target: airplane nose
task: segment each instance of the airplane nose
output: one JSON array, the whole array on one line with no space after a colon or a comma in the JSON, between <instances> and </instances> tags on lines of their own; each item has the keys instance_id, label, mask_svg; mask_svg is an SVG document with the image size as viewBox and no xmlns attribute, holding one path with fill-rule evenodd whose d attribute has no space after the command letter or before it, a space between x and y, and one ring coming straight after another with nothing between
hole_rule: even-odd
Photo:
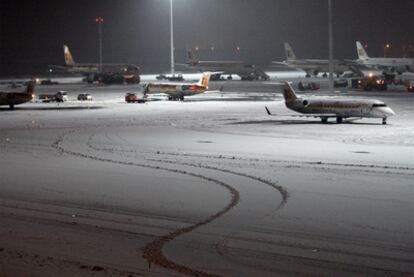
<instances>
[{"instance_id":1,"label":"airplane nose","mask_svg":"<svg viewBox=\"0 0 414 277\"><path fill-rule=\"evenodd\" d=\"M388 116L392 116L396 114L395 113L390 107L382 107L381 110L382 113Z\"/></svg>"},{"instance_id":2,"label":"airplane nose","mask_svg":"<svg viewBox=\"0 0 414 277\"><path fill-rule=\"evenodd\" d=\"M386 112L389 116L391 116L395 115L395 113L391 108L387 107Z\"/></svg>"}]
</instances>

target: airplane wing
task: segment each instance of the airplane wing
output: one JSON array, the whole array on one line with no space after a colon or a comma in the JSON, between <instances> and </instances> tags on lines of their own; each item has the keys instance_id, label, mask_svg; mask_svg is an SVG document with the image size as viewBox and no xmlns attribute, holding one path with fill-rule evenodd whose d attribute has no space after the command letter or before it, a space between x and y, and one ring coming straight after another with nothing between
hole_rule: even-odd
<instances>
[{"instance_id":1,"label":"airplane wing","mask_svg":"<svg viewBox=\"0 0 414 277\"><path fill-rule=\"evenodd\" d=\"M278 116L293 117L297 117L314 118L328 118L335 117L336 119L337 115L335 114L282 114L272 114L268 108L269 107L265 106L266 111L268 115L273 116Z\"/></svg>"},{"instance_id":2,"label":"airplane wing","mask_svg":"<svg viewBox=\"0 0 414 277\"><path fill-rule=\"evenodd\" d=\"M223 89L224 89L224 85L223 85L218 89L220 90L208 90L203 93L222 93Z\"/></svg>"},{"instance_id":3,"label":"airplane wing","mask_svg":"<svg viewBox=\"0 0 414 277\"><path fill-rule=\"evenodd\" d=\"M49 70L53 70L64 71L68 68L66 66L56 65L48 65Z\"/></svg>"},{"instance_id":4,"label":"airplane wing","mask_svg":"<svg viewBox=\"0 0 414 277\"><path fill-rule=\"evenodd\" d=\"M272 64L276 65L280 65L287 66L288 64L286 62L272 61Z\"/></svg>"}]
</instances>

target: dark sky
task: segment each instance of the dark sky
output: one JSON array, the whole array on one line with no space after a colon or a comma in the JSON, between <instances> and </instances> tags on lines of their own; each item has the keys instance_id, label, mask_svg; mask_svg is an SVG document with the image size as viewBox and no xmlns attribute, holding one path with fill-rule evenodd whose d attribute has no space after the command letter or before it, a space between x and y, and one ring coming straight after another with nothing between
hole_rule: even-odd
<instances>
[{"instance_id":1,"label":"dark sky","mask_svg":"<svg viewBox=\"0 0 414 277\"><path fill-rule=\"evenodd\" d=\"M104 16L103 39L104 61L135 63L141 65L144 71L167 69L169 64L169 0L53 0L30 1L24 0L0 0L0 75L30 74L30 71L45 72L47 64L63 64L62 44L69 44L76 62L96 62L98 55L97 27L93 19L98 15ZM284 60L283 42L288 41L293 46L298 57L311 58L324 58L328 57L327 36L327 0L174 0L176 61L185 62L185 49L199 46L200 50L197 54L200 59L221 59L234 60L239 59L262 65L268 64L273 60ZM404 47L414 44L414 0L333 0L335 52L335 58L356 58L355 40L360 40L367 45L370 56L383 56L383 46L386 42L392 45L389 55L402 56ZM237 46L242 47L240 52L234 51ZM214 51L209 50L214 45Z\"/></svg>"}]
</instances>

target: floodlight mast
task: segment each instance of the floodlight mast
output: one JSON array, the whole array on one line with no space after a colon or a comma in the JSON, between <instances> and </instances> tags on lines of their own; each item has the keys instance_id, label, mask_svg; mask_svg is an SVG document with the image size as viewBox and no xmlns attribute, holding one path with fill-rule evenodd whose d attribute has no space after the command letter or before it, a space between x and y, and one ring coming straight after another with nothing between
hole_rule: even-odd
<instances>
[{"instance_id":1,"label":"floodlight mast","mask_svg":"<svg viewBox=\"0 0 414 277\"><path fill-rule=\"evenodd\" d=\"M98 25L98 30L99 48L99 73L102 73L102 62L103 58L102 49L102 25L104 21L103 17L99 16L95 18L95 21Z\"/></svg>"},{"instance_id":2,"label":"floodlight mast","mask_svg":"<svg viewBox=\"0 0 414 277\"><path fill-rule=\"evenodd\" d=\"M329 21L328 25L329 25L328 31L329 43L329 89L330 93L333 93L334 88L333 85L333 37L332 14L332 4L331 0L328 0L328 13Z\"/></svg>"},{"instance_id":3,"label":"floodlight mast","mask_svg":"<svg viewBox=\"0 0 414 277\"><path fill-rule=\"evenodd\" d=\"M174 45L173 22L173 0L170 0L170 46L171 64L171 74L173 74L175 73L174 64Z\"/></svg>"}]
</instances>

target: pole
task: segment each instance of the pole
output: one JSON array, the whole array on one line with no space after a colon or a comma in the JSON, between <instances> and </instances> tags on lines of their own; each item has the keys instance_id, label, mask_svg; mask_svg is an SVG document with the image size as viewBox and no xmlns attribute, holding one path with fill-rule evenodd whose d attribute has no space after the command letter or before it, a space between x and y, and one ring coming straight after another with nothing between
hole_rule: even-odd
<instances>
[{"instance_id":1,"label":"pole","mask_svg":"<svg viewBox=\"0 0 414 277\"><path fill-rule=\"evenodd\" d=\"M103 53L102 55L102 25L104 21L104 19L100 16L95 19L95 20L98 25L98 31L99 49L99 67L98 69L99 73L102 73Z\"/></svg>"},{"instance_id":2,"label":"pole","mask_svg":"<svg viewBox=\"0 0 414 277\"><path fill-rule=\"evenodd\" d=\"M102 58L103 60L102 55L103 57L102 52L102 26L100 22L98 25L99 32L98 30L99 34L99 72L102 73Z\"/></svg>"},{"instance_id":3,"label":"pole","mask_svg":"<svg viewBox=\"0 0 414 277\"><path fill-rule=\"evenodd\" d=\"M333 37L332 14L332 4L331 0L328 0L328 9L329 21L328 26L329 24L329 31L328 29L329 35L329 90L332 94L334 89L333 84L333 52Z\"/></svg>"},{"instance_id":4,"label":"pole","mask_svg":"<svg viewBox=\"0 0 414 277\"><path fill-rule=\"evenodd\" d=\"M171 37L170 44L171 65L171 74L174 74L174 43L173 26L173 0L170 0L170 33Z\"/></svg>"}]
</instances>

